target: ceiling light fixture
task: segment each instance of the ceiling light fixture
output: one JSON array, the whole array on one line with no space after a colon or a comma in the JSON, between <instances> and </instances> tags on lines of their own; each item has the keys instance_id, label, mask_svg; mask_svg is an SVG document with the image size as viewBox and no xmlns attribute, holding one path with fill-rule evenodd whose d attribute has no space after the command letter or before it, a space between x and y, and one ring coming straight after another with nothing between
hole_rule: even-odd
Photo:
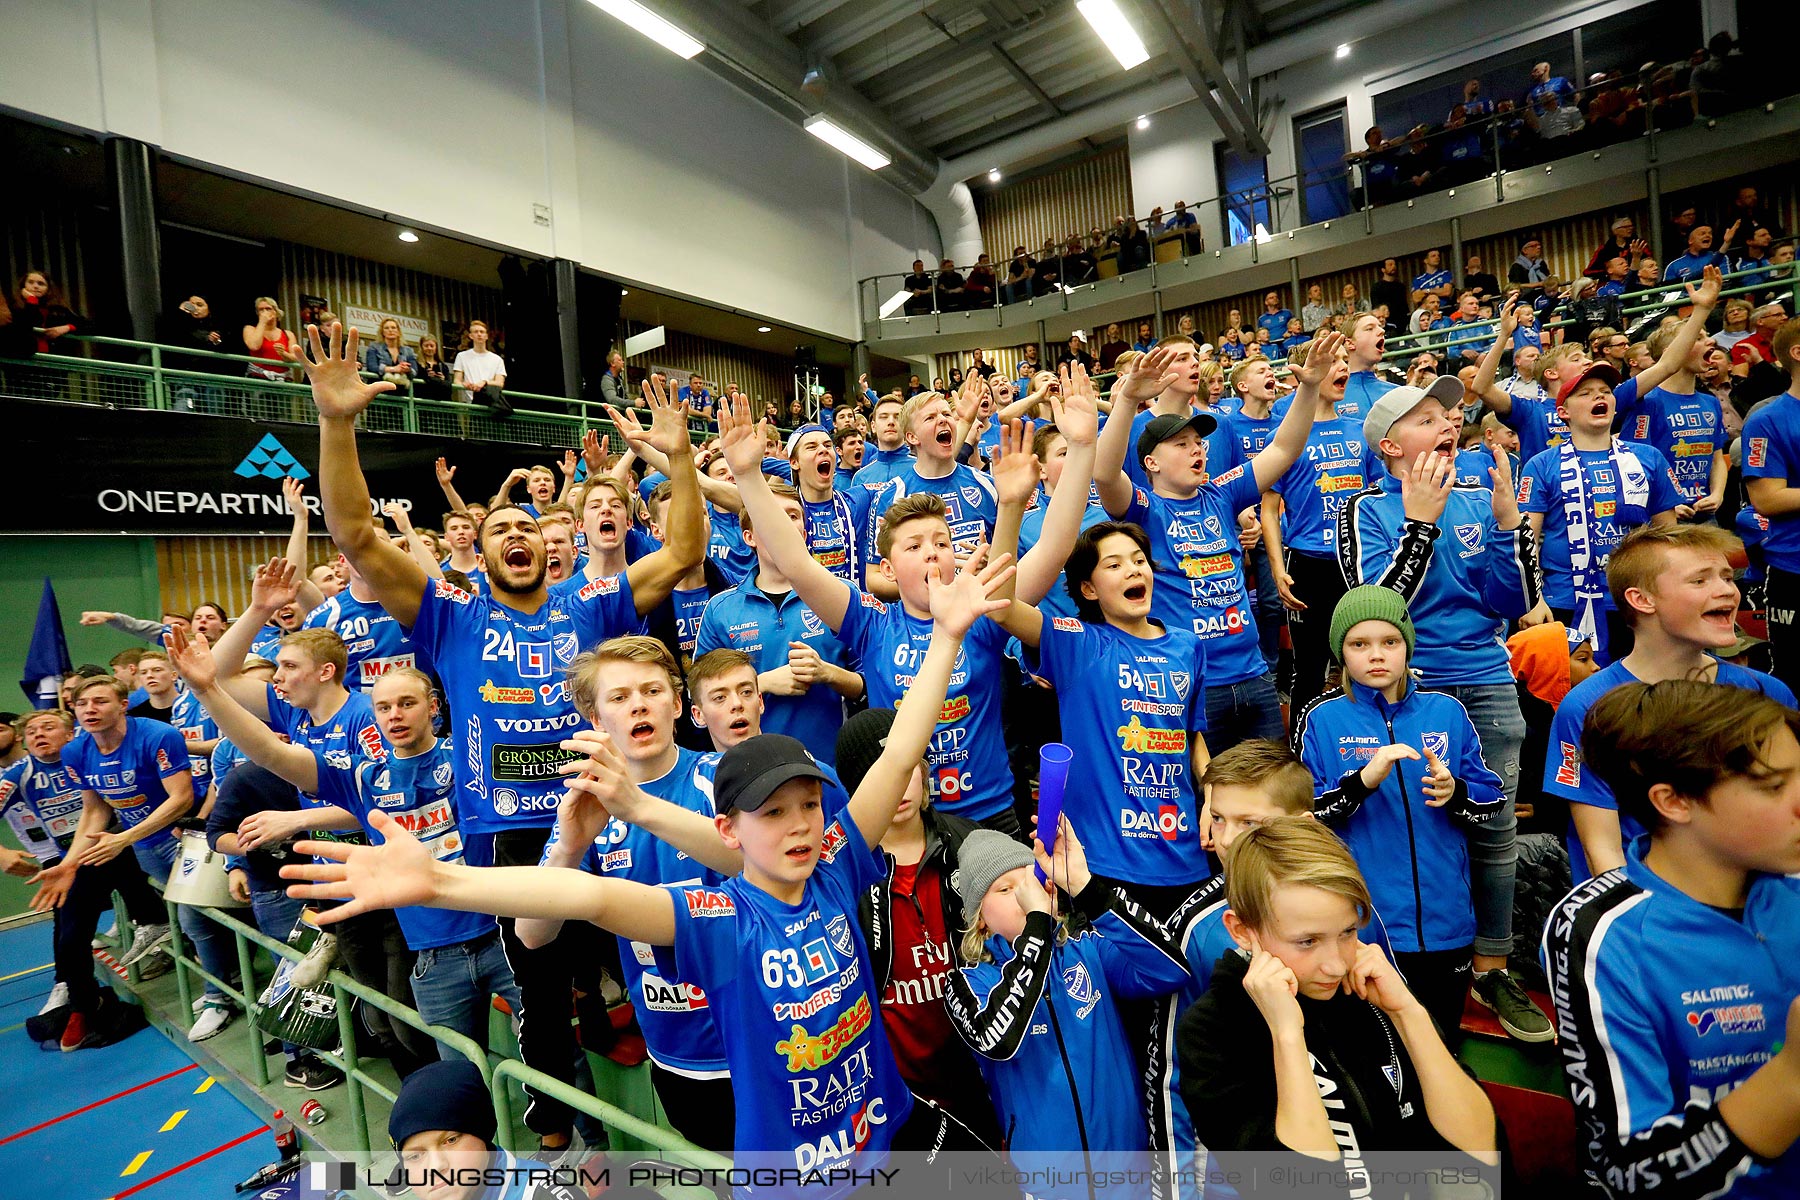
<instances>
[{"instance_id":1,"label":"ceiling light fixture","mask_svg":"<svg viewBox=\"0 0 1800 1200\"><path fill-rule=\"evenodd\" d=\"M1335 53L1336 58L1340 59L1347 58L1351 52L1351 46L1347 43L1337 45Z\"/></svg>"},{"instance_id":2,"label":"ceiling light fixture","mask_svg":"<svg viewBox=\"0 0 1800 1200\"><path fill-rule=\"evenodd\" d=\"M1114 0L1078 0L1077 8L1124 69L1129 70L1148 60L1150 56L1141 37Z\"/></svg>"},{"instance_id":3,"label":"ceiling light fixture","mask_svg":"<svg viewBox=\"0 0 1800 1200\"><path fill-rule=\"evenodd\" d=\"M1146 130L1151 126L1150 118L1146 115L1141 115L1136 119L1135 126L1137 130L1142 131Z\"/></svg>"},{"instance_id":4,"label":"ceiling light fixture","mask_svg":"<svg viewBox=\"0 0 1800 1200\"><path fill-rule=\"evenodd\" d=\"M904 289L894 294L880 306L878 315L880 319L887 319L899 311L910 297L912 293Z\"/></svg>"},{"instance_id":5,"label":"ceiling light fixture","mask_svg":"<svg viewBox=\"0 0 1800 1200\"><path fill-rule=\"evenodd\" d=\"M621 288L619 293L621 297L625 297L631 295L628 289Z\"/></svg>"},{"instance_id":6,"label":"ceiling light fixture","mask_svg":"<svg viewBox=\"0 0 1800 1200\"><path fill-rule=\"evenodd\" d=\"M399 240L409 243L415 243L420 240L417 233L409 229L401 229L397 235Z\"/></svg>"},{"instance_id":7,"label":"ceiling light fixture","mask_svg":"<svg viewBox=\"0 0 1800 1200\"><path fill-rule=\"evenodd\" d=\"M659 15L633 0L589 0L593 5L684 59L692 59L705 49L704 44Z\"/></svg>"},{"instance_id":8,"label":"ceiling light fixture","mask_svg":"<svg viewBox=\"0 0 1800 1200\"><path fill-rule=\"evenodd\" d=\"M1001 170L997 167L989 169L987 175L988 181L993 184L999 184L1003 178Z\"/></svg>"},{"instance_id":9,"label":"ceiling light fixture","mask_svg":"<svg viewBox=\"0 0 1800 1200\"><path fill-rule=\"evenodd\" d=\"M757 326L757 332L761 334L766 334L772 332L772 327L765 325Z\"/></svg>"},{"instance_id":10,"label":"ceiling light fixture","mask_svg":"<svg viewBox=\"0 0 1800 1200\"><path fill-rule=\"evenodd\" d=\"M804 126L808 132L871 170L878 170L889 165L891 159L872 145L848 131L823 114L818 114L806 119Z\"/></svg>"}]
</instances>

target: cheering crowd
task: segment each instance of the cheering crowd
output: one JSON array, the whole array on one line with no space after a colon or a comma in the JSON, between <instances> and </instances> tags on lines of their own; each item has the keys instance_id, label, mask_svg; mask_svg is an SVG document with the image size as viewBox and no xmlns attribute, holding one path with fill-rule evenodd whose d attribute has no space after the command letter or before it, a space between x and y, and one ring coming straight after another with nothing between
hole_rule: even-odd
<instances>
[{"instance_id":1,"label":"cheering crowd","mask_svg":"<svg viewBox=\"0 0 1800 1200\"><path fill-rule=\"evenodd\" d=\"M515 471L485 504L464 503L442 458L443 533L380 523L358 464L356 416L390 384L362 378L357 336L311 329L302 356L320 418L319 508L338 557L307 560L307 497L288 485L297 528L288 555L259 568L247 612L83 617L160 641L66 685L69 707L27 715L0 797L36 862L8 857L56 914L64 1050L89 1043L101 1001L87 945L116 888L137 922L130 961L152 962L168 934L145 878L168 878L176 822L199 814L263 931L282 939L299 919L333 932L348 973L484 1046L494 996L514 1013L526 1063L586 1087L582 1052L610 1044L609 990L623 984L667 1122L695 1143L824 1181L907 1150L994 1149L1021 1166L1092 1167L1100 1153L1148 1154L1169 1175L1153 1187L1076 1181L1037 1195L1222 1194L1236 1153L1287 1149L1355 1171L1369 1152L1428 1149L1477 1168L1503 1162L1508 1130L1456 1055L1469 996L1521 1042L1559 1040L1584 1170L1617 1193L1779 1196L1800 1190L1800 648L1793 639L1800 571L1800 320L1775 329L1767 348L1791 382L1743 423L1741 537L1715 522L1733 465L1720 401L1697 386L1720 284L1709 266L1637 360L1621 366L1566 341L1508 382L1517 297L1469 373L1395 385L1377 376L1388 330L1369 312L1290 350L1286 386L1265 358L1223 373L1180 333L1120 354L1104 397L1078 359L1024 383L974 370L958 392L879 396L863 432L804 424L783 442L736 396L719 403L716 435L693 445L684 404L647 380L642 415L611 409L625 453L592 434L565 468ZM1520 797L1566 832L1572 887L1541 930L1514 923ZM533 1091L524 1120L552 1154L604 1136L556 1098ZM1766 590L1773 675L1743 664L1740 570ZM404 1076L438 1055L407 1027L366 1030ZM181 926L212 975L234 976L218 926L184 907ZM1039 754L1072 751L1055 827L1040 827ZM196 1040L232 1021L230 1001L213 989L196 1001ZM287 1082L329 1088L336 1072L293 1048ZM1541 940L1552 1013L1535 1004L1520 977Z\"/></svg>"}]
</instances>

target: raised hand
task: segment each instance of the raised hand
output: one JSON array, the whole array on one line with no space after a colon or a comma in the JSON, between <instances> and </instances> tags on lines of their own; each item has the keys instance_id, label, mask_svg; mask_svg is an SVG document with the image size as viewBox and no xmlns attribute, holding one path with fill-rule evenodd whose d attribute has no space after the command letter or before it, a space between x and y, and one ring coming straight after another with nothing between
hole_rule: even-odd
<instances>
[{"instance_id":1,"label":"raised hand","mask_svg":"<svg viewBox=\"0 0 1800 1200\"><path fill-rule=\"evenodd\" d=\"M303 518L309 515L308 511L304 502L304 486L302 482L293 478L284 476L282 483L282 492L291 513Z\"/></svg>"},{"instance_id":2,"label":"raised hand","mask_svg":"<svg viewBox=\"0 0 1800 1200\"><path fill-rule=\"evenodd\" d=\"M979 408L982 392L986 390L986 379L980 372L971 371L966 377L954 404L954 415L958 423L967 426L974 424Z\"/></svg>"},{"instance_id":3,"label":"raised hand","mask_svg":"<svg viewBox=\"0 0 1800 1200\"><path fill-rule=\"evenodd\" d=\"M1060 814L1053 844L1047 848L1034 828L1033 853L1044 875L1066 894L1073 896L1084 890L1091 878L1085 851L1066 814Z\"/></svg>"},{"instance_id":4,"label":"raised hand","mask_svg":"<svg viewBox=\"0 0 1800 1200\"><path fill-rule=\"evenodd\" d=\"M1684 284L1689 300L1695 307L1709 309L1716 306L1722 286L1723 276L1718 267L1709 265L1703 269L1702 282L1697 286L1691 283Z\"/></svg>"},{"instance_id":5,"label":"raised hand","mask_svg":"<svg viewBox=\"0 0 1800 1200\"><path fill-rule=\"evenodd\" d=\"M1518 326L1519 314L1518 304L1520 295L1519 291L1513 289L1506 297L1502 306L1499 325L1499 335L1509 339Z\"/></svg>"},{"instance_id":6,"label":"raised hand","mask_svg":"<svg viewBox=\"0 0 1800 1200\"><path fill-rule=\"evenodd\" d=\"M251 608L273 612L297 602L300 576L297 567L278 556L256 570L251 593Z\"/></svg>"},{"instance_id":7,"label":"raised hand","mask_svg":"<svg viewBox=\"0 0 1800 1200\"><path fill-rule=\"evenodd\" d=\"M939 567L931 567L928 574L930 609L936 627L954 636L962 637L979 617L1004 610L1012 601L994 597L994 592L1017 571L1012 555L1004 555L984 566L980 565L987 555L987 546L978 545L965 566L947 583L943 581Z\"/></svg>"},{"instance_id":8,"label":"raised hand","mask_svg":"<svg viewBox=\"0 0 1800 1200\"><path fill-rule=\"evenodd\" d=\"M437 481L441 487L449 487L452 483L456 472L456 468L447 464L447 460L441 456L435 460L435 472Z\"/></svg>"},{"instance_id":9,"label":"raised hand","mask_svg":"<svg viewBox=\"0 0 1800 1200\"><path fill-rule=\"evenodd\" d=\"M102 626L117 615L113 612L100 610L89 610L81 612L79 624L83 626Z\"/></svg>"},{"instance_id":10,"label":"raised hand","mask_svg":"<svg viewBox=\"0 0 1800 1200\"><path fill-rule=\"evenodd\" d=\"M1031 451L1033 432L1032 423L1014 419L1002 426L999 454L990 471L999 504L1025 505L1036 492L1040 478L1038 458Z\"/></svg>"},{"instance_id":11,"label":"raised hand","mask_svg":"<svg viewBox=\"0 0 1800 1200\"><path fill-rule=\"evenodd\" d=\"M1180 376L1173 366L1176 354L1176 347L1166 346L1154 350L1130 364L1130 373L1115 382L1112 392L1116 404L1122 400L1128 408L1137 408L1145 401L1152 401Z\"/></svg>"},{"instance_id":12,"label":"raised hand","mask_svg":"<svg viewBox=\"0 0 1800 1200\"><path fill-rule=\"evenodd\" d=\"M310 355L301 349L294 360L303 367L311 384L314 402L322 418L350 418L363 411L377 395L395 390L396 384L387 380L364 382L360 376L359 333L352 328L346 341L341 323L334 322L329 331L329 346L323 343L317 325L306 326Z\"/></svg>"},{"instance_id":13,"label":"raised hand","mask_svg":"<svg viewBox=\"0 0 1800 1200\"><path fill-rule=\"evenodd\" d=\"M1309 344L1308 351L1304 364L1296 364L1292 358L1288 362L1289 370L1299 385L1317 388L1337 362L1346 340L1341 333L1332 331L1316 337Z\"/></svg>"},{"instance_id":14,"label":"raised hand","mask_svg":"<svg viewBox=\"0 0 1800 1200\"><path fill-rule=\"evenodd\" d=\"M171 626L162 639L172 664L191 689L203 692L217 682L217 668L210 649L203 638L196 637L191 640L180 626Z\"/></svg>"},{"instance_id":15,"label":"raised hand","mask_svg":"<svg viewBox=\"0 0 1800 1200\"><path fill-rule=\"evenodd\" d=\"M1426 745L1423 752L1427 766L1427 774L1422 790L1428 798L1425 803L1430 807L1442 807L1451 799L1454 793L1456 782L1448 766Z\"/></svg>"},{"instance_id":16,"label":"raised hand","mask_svg":"<svg viewBox=\"0 0 1800 1200\"><path fill-rule=\"evenodd\" d=\"M1087 446L1097 443L1099 424L1097 390L1086 370L1078 361L1060 366L1058 387L1049 391L1047 399L1051 407L1053 422L1070 446Z\"/></svg>"},{"instance_id":17,"label":"raised hand","mask_svg":"<svg viewBox=\"0 0 1800 1200\"><path fill-rule=\"evenodd\" d=\"M685 401L671 400L665 386L666 380L661 375L651 375L642 385L643 395L651 411L651 427L644 440L651 446L666 455L672 456L691 446L687 425L688 405Z\"/></svg>"},{"instance_id":18,"label":"raised hand","mask_svg":"<svg viewBox=\"0 0 1800 1200\"><path fill-rule=\"evenodd\" d=\"M559 468L566 481L574 481L580 459L575 450L571 449L565 451L559 463Z\"/></svg>"},{"instance_id":19,"label":"raised hand","mask_svg":"<svg viewBox=\"0 0 1800 1200\"><path fill-rule=\"evenodd\" d=\"M383 514L391 520L398 531L404 534L411 532L413 528L409 512L405 506L397 502L391 502L383 507Z\"/></svg>"},{"instance_id":20,"label":"raised hand","mask_svg":"<svg viewBox=\"0 0 1800 1200\"><path fill-rule=\"evenodd\" d=\"M1500 530L1508 532L1519 528L1523 520L1519 506L1509 456L1501 446L1495 444L1491 448L1495 461L1494 467L1488 470L1493 489L1491 509Z\"/></svg>"},{"instance_id":21,"label":"raised hand","mask_svg":"<svg viewBox=\"0 0 1800 1200\"><path fill-rule=\"evenodd\" d=\"M419 840L384 811L370 810L370 827L386 839L381 846L304 840L294 844L296 854L330 860L323 863L285 865L281 870L282 878L305 881L288 887L289 897L305 900L345 900L349 902L323 911L316 920L319 925L331 924L371 910L427 904L438 893L434 873L435 861Z\"/></svg>"},{"instance_id":22,"label":"raised hand","mask_svg":"<svg viewBox=\"0 0 1800 1200\"><path fill-rule=\"evenodd\" d=\"M1420 452L1411 468L1400 476L1405 519L1434 524L1440 519L1447 505L1454 479L1451 459L1431 451ZM1512 499L1513 514L1517 515L1517 501ZM1500 501L1496 498L1495 509L1498 514ZM1511 498L1511 489L1509 485L1504 491ZM1506 475L1510 482L1510 467Z\"/></svg>"},{"instance_id":23,"label":"raised hand","mask_svg":"<svg viewBox=\"0 0 1800 1200\"><path fill-rule=\"evenodd\" d=\"M719 435L718 448L724 455L735 479L755 474L760 474L763 451L766 441L766 421L752 421L748 399L741 394L726 404L720 404L718 412Z\"/></svg>"},{"instance_id":24,"label":"raised hand","mask_svg":"<svg viewBox=\"0 0 1800 1200\"><path fill-rule=\"evenodd\" d=\"M584 431L582 445L582 457L586 464L589 478L594 479L604 472L610 452L609 438L590 429Z\"/></svg>"}]
</instances>

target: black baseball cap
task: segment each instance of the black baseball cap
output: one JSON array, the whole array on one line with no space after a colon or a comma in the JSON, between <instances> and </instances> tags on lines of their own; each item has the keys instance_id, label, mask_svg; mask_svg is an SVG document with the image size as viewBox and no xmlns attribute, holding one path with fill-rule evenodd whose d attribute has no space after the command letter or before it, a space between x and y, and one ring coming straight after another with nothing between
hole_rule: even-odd
<instances>
[{"instance_id":1,"label":"black baseball cap","mask_svg":"<svg viewBox=\"0 0 1800 1200\"><path fill-rule=\"evenodd\" d=\"M812 779L827 783L827 777L801 742L786 735L762 734L745 740L724 753L714 775L715 808L721 814L736 811L752 812L760 808L781 785L795 779Z\"/></svg>"},{"instance_id":2,"label":"black baseball cap","mask_svg":"<svg viewBox=\"0 0 1800 1200\"><path fill-rule=\"evenodd\" d=\"M1217 427L1217 421L1211 414L1197 413L1190 416L1170 415L1158 416L1151 420L1140 435L1137 445L1138 457L1140 461L1160 444L1191 428L1202 438L1211 434Z\"/></svg>"}]
</instances>

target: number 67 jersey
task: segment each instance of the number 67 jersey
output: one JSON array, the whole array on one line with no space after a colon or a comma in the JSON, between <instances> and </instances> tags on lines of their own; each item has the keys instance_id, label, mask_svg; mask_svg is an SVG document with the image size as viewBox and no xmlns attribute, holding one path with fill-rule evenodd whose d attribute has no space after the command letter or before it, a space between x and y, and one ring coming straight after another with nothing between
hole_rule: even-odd
<instances>
[{"instance_id":1,"label":"number 67 jersey","mask_svg":"<svg viewBox=\"0 0 1800 1200\"><path fill-rule=\"evenodd\" d=\"M551 826L564 788L559 766L575 757L558 744L585 723L571 700L565 673L578 655L606 639L641 628L626 577L622 574L553 593L537 611L524 614L485 596L473 596L444 581L427 580L411 638L433 658L456 722L456 813L469 842L467 857L473 865L485 865L481 836L512 828Z\"/></svg>"}]
</instances>

